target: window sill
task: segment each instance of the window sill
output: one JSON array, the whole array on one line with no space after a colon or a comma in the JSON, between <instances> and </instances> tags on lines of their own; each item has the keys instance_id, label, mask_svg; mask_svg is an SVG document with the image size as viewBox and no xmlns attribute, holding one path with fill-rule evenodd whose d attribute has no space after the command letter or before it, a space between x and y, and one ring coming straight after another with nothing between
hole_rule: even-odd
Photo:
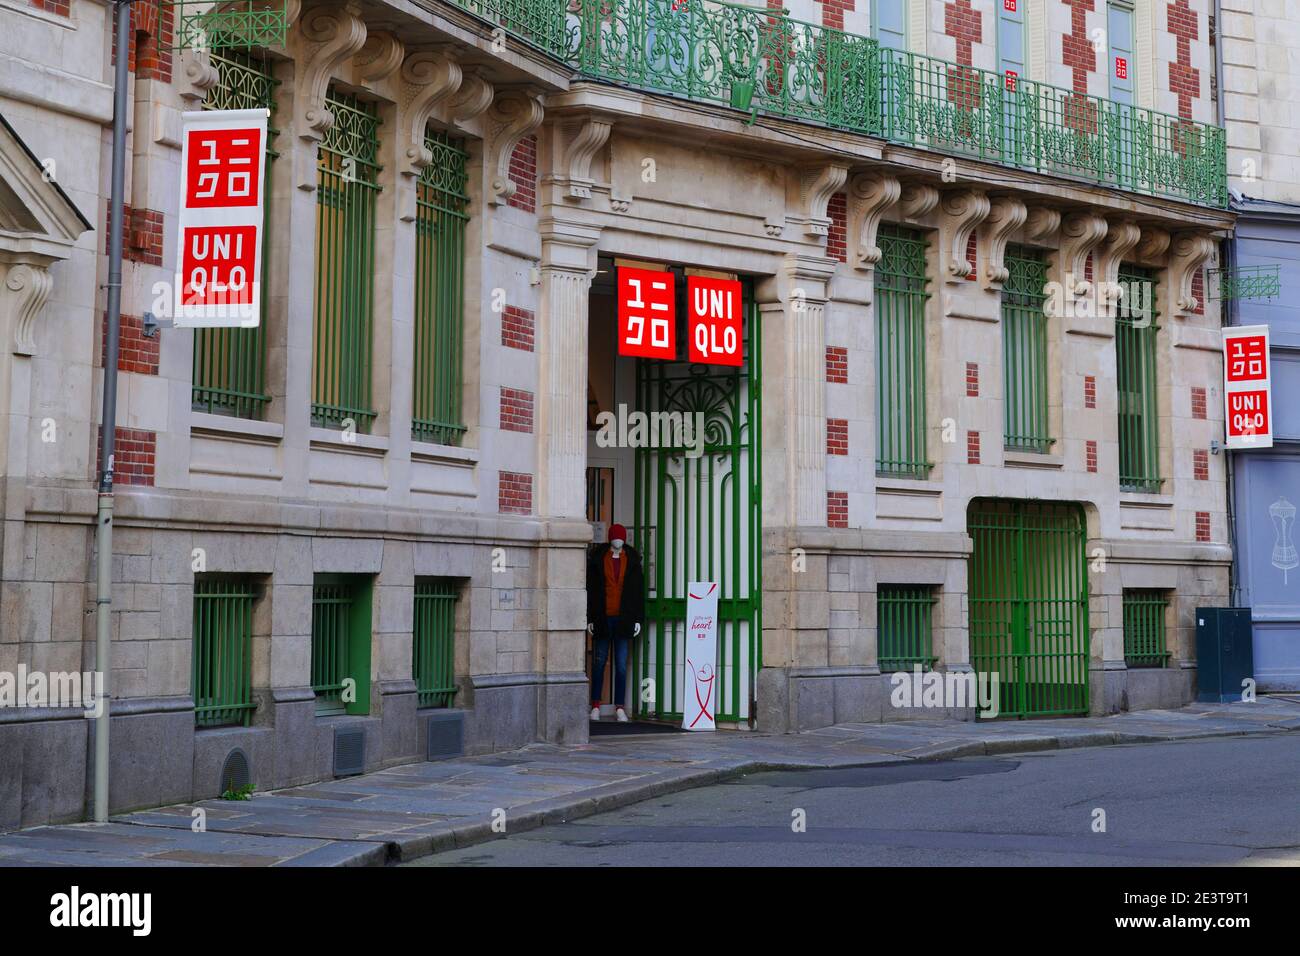
<instances>
[{"instance_id":1,"label":"window sill","mask_svg":"<svg viewBox=\"0 0 1300 956\"><path fill-rule=\"evenodd\" d=\"M1061 451L1045 452L1036 452L1019 449L1004 449L1003 456L1003 466L1040 469L1061 469L1064 465L1064 455Z\"/></svg>"},{"instance_id":2,"label":"window sill","mask_svg":"<svg viewBox=\"0 0 1300 956\"><path fill-rule=\"evenodd\" d=\"M413 441L411 447L411 460L418 461L469 466L477 465L480 456L479 449L459 446L440 445L426 442Z\"/></svg>"},{"instance_id":3,"label":"window sill","mask_svg":"<svg viewBox=\"0 0 1300 956\"><path fill-rule=\"evenodd\" d=\"M351 433L350 439L345 439L343 431L312 426L309 431L310 448L323 450L381 457L387 454L389 447L388 436L363 434L359 432Z\"/></svg>"},{"instance_id":4,"label":"window sill","mask_svg":"<svg viewBox=\"0 0 1300 956\"><path fill-rule=\"evenodd\" d=\"M238 439L271 444L279 443L283 438L284 432L283 423L239 418L196 411L191 411L191 433L201 433L229 439Z\"/></svg>"}]
</instances>

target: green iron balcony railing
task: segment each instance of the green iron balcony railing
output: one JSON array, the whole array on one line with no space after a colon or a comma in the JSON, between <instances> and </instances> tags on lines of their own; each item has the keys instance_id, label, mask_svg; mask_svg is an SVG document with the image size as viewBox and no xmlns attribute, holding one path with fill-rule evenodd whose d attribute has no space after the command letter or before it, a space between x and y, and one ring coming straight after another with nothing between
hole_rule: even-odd
<instances>
[{"instance_id":1,"label":"green iron balcony railing","mask_svg":"<svg viewBox=\"0 0 1300 956\"><path fill-rule=\"evenodd\" d=\"M1227 205L1225 133L1220 128L1038 82L879 46L876 41L790 18L781 10L758 9L712 0L451 0L459 6L570 65L581 75L696 101L712 102L763 115L812 122L880 137L893 142L993 162L1028 171L1064 175L1130 191L1222 207Z\"/></svg>"}]
</instances>

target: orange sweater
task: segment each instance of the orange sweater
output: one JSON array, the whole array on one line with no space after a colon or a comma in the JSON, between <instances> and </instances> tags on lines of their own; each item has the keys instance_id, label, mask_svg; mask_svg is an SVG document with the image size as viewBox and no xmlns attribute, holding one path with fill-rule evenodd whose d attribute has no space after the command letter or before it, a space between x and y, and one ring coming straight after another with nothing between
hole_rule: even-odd
<instances>
[{"instance_id":1,"label":"orange sweater","mask_svg":"<svg viewBox=\"0 0 1300 956\"><path fill-rule=\"evenodd\" d=\"M606 552L603 563L605 586L605 611L608 616L618 615L620 611L623 585L629 558L624 556L615 561L612 550Z\"/></svg>"}]
</instances>

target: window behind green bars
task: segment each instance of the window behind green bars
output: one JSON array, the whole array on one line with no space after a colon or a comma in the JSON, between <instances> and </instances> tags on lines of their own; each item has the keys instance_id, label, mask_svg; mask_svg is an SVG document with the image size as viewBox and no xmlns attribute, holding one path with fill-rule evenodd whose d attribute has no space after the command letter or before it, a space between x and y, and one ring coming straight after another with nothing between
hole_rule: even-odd
<instances>
[{"instance_id":1,"label":"window behind green bars","mask_svg":"<svg viewBox=\"0 0 1300 956\"><path fill-rule=\"evenodd\" d=\"M1129 667L1163 667L1169 655L1166 646L1166 610L1169 603L1164 592L1157 590L1134 590L1126 589L1123 593L1123 627L1125 660Z\"/></svg>"},{"instance_id":2,"label":"window behind green bars","mask_svg":"<svg viewBox=\"0 0 1300 956\"><path fill-rule=\"evenodd\" d=\"M1125 491L1155 492L1160 489L1157 387L1157 369L1158 315L1155 309L1155 275L1153 270L1122 264L1118 276L1121 293L1116 322L1117 389L1120 487Z\"/></svg>"},{"instance_id":3,"label":"window behind green bars","mask_svg":"<svg viewBox=\"0 0 1300 956\"><path fill-rule=\"evenodd\" d=\"M252 618L255 589L253 582L244 578L205 576L195 578L193 608L192 694L194 699L196 726L201 727L247 725L255 707L251 694L251 660Z\"/></svg>"},{"instance_id":4,"label":"window behind green bars","mask_svg":"<svg viewBox=\"0 0 1300 956\"><path fill-rule=\"evenodd\" d=\"M264 378L265 330L269 282L265 281L270 242L264 240L260 272L263 278L259 290L261 321L257 328L203 328L195 330L192 381L192 405L195 410L259 420L270 398L266 393ZM218 75L218 83L207 95L203 108L215 110L264 108L274 111L274 94L277 83L270 74L269 63L240 50L213 50L210 60ZM272 161L277 154L269 147L277 132L268 126L264 184L269 182ZM270 216L270 192L264 187L264 236Z\"/></svg>"},{"instance_id":5,"label":"window behind green bars","mask_svg":"<svg viewBox=\"0 0 1300 956\"><path fill-rule=\"evenodd\" d=\"M932 654L932 609L937 600L931 587L906 585L879 585L877 593L877 626L879 666L882 671L906 670L917 664L928 670L938 659Z\"/></svg>"},{"instance_id":6,"label":"window behind green bars","mask_svg":"<svg viewBox=\"0 0 1300 956\"><path fill-rule=\"evenodd\" d=\"M317 191L317 248L312 407L313 425L341 428L351 418L358 432L367 432L377 413L372 409L371 382L372 375L375 214L378 190L378 120L374 105L330 89L326 104L336 119L319 148Z\"/></svg>"},{"instance_id":7,"label":"window behind green bars","mask_svg":"<svg viewBox=\"0 0 1300 956\"><path fill-rule=\"evenodd\" d=\"M449 707L456 692L454 677L454 645L457 590L454 580L442 578L420 578L416 580L413 633L413 673L417 686L419 707Z\"/></svg>"},{"instance_id":8,"label":"window behind green bars","mask_svg":"<svg viewBox=\"0 0 1300 956\"><path fill-rule=\"evenodd\" d=\"M366 578L356 575L316 575L313 591L311 661L311 682L317 697L317 713L364 714L368 712L369 688L371 588Z\"/></svg>"},{"instance_id":9,"label":"window behind green bars","mask_svg":"<svg viewBox=\"0 0 1300 956\"><path fill-rule=\"evenodd\" d=\"M929 471L926 437L926 331L925 327L926 291L926 244L920 232L883 223L879 229L877 242L883 254L875 269L875 312L877 403L877 474L925 478Z\"/></svg>"},{"instance_id":10,"label":"window behind green bars","mask_svg":"<svg viewBox=\"0 0 1300 956\"><path fill-rule=\"evenodd\" d=\"M443 132L427 131L424 142L434 159L422 172L417 187L416 256L414 334L414 376L412 433L415 440L451 445L459 444L465 427L461 419L461 389L465 226L468 219L466 155L460 141L449 139Z\"/></svg>"},{"instance_id":11,"label":"window behind green bars","mask_svg":"<svg viewBox=\"0 0 1300 956\"><path fill-rule=\"evenodd\" d=\"M1047 262L1041 252L1023 246L1008 246L1004 259L1008 274L1001 295L1004 395L1004 442L1007 449L1047 452L1054 440L1049 435L1047 318L1045 308Z\"/></svg>"}]
</instances>

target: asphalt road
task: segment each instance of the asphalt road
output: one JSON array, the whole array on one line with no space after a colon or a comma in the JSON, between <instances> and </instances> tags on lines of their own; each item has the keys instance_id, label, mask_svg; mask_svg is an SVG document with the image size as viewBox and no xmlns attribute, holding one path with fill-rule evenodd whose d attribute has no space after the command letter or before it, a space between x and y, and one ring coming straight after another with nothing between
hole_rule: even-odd
<instances>
[{"instance_id":1,"label":"asphalt road","mask_svg":"<svg viewBox=\"0 0 1300 956\"><path fill-rule=\"evenodd\" d=\"M971 866L1300 865L1300 733L1273 736L1095 748L858 769L759 773L719 785L656 798L612 812L498 838L494 841L420 859L413 866L539 866L952 865ZM1099 810L1104 812L1105 832L1094 832ZM801 810L805 832L794 830Z\"/></svg>"}]
</instances>

